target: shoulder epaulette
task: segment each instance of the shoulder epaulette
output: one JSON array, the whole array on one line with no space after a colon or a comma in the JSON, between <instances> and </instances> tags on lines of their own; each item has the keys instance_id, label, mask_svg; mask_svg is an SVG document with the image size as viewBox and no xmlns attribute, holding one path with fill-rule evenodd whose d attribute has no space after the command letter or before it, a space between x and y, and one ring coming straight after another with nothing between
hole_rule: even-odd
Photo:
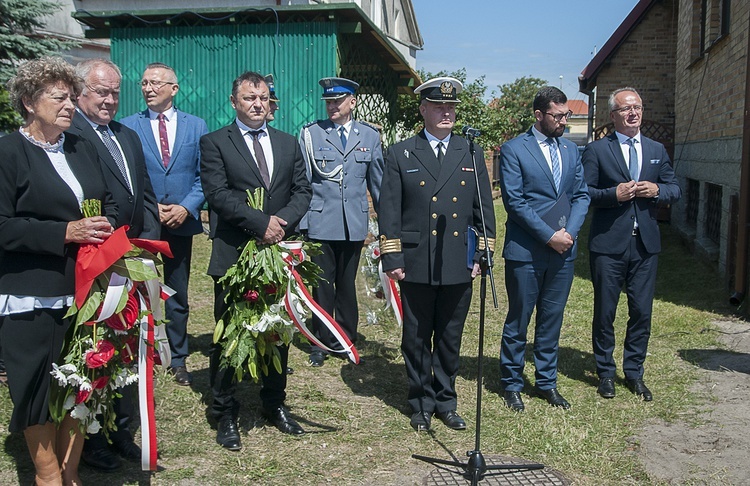
<instances>
[{"instance_id":1,"label":"shoulder epaulette","mask_svg":"<svg viewBox=\"0 0 750 486\"><path fill-rule=\"evenodd\" d=\"M304 125L302 129L307 128L312 126L318 124L324 120L316 120L311 122L310 122Z\"/></svg>"},{"instance_id":2,"label":"shoulder epaulette","mask_svg":"<svg viewBox=\"0 0 750 486\"><path fill-rule=\"evenodd\" d=\"M358 123L360 124L368 127L379 133L381 133L380 132L382 128L375 125L369 122L357 120Z\"/></svg>"}]
</instances>

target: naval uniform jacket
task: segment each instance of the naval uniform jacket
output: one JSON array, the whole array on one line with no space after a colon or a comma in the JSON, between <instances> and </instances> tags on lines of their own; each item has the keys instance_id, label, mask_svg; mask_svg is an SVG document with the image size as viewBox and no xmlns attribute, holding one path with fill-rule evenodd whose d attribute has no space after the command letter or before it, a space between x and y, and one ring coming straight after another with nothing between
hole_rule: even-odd
<instances>
[{"instance_id":1,"label":"naval uniform jacket","mask_svg":"<svg viewBox=\"0 0 750 486\"><path fill-rule=\"evenodd\" d=\"M0 294L48 297L74 294L74 267L79 245L75 243L64 243L68 223L83 218L78 201L70 188L57 173L44 150L28 141L17 131L2 138L3 160L0 166ZM66 131L63 150L69 166L82 188L85 199L98 199L102 201L102 212L113 224L117 217L117 207L107 189L95 148L87 141Z\"/></svg>"},{"instance_id":2,"label":"naval uniform jacket","mask_svg":"<svg viewBox=\"0 0 750 486\"><path fill-rule=\"evenodd\" d=\"M489 241L490 250L494 251L495 234L495 221L490 184L481 147L476 146L476 159L482 206L487 227L483 231L481 224L479 199L476 187L474 167L466 139L452 134L441 166L423 131L417 135L394 145L387 152L380 202L379 220L381 257L384 271L405 268L405 282L435 285L452 285L471 282L471 270L467 268L467 235L469 226L475 226L481 235L486 231Z\"/></svg>"},{"instance_id":3,"label":"naval uniform jacket","mask_svg":"<svg viewBox=\"0 0 750 486\"><path fill-rule=\"evenodd\" d=\"M312 197L308 210L300 224L300 229L308 231L308 236L313 240L364 241L368 234L369 208L367 193L369 189L376 212L379 208L380 189L383 173L383 157L380 136L376 129L366 124L353 121L347 136L346 147L342 147L340 136L333 122L328 119L310 123L301 130L300 146L307 165L307 175L312 187Z\"/></svg>"}]
</instances>

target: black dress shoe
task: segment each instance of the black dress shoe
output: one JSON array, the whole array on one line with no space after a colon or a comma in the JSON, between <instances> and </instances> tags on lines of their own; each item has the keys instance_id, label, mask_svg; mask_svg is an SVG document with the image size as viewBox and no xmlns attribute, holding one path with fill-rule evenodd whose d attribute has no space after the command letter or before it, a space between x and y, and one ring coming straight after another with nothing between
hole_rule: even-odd
<instances>
[{"instance_id":1,"label":"black dress shoe","mask_svg":"<svg viewBox=\"0 0 750 486\"><path fill-rule=\"evenodd\" d=\"M284 405L277 407L270 410L262 409L261 412L264 418L275 425L282 433L293 435L303 435L305 432L301 426L291 417L288 410Z\"/></svg>"},{"instance_id":2,"label":"black dress shoe","mask_svg":"<svg viewBox=\"0 0 750 486\"><path fill-rule=\"evenodd\" d=\"M192 384L192 374L188 372L185 366L178 366L171 368L171 370L174 377L174 381L178 384L184 386L188 386Z\"/></svg>"},{"instance_id":3,"label":"black dress shoe","mask_svg":"<svg viewBox=\"0 0 750 486\"><path fill-rule=\"evenodd\" d=\"M108 447L104 447L98 447L91 449L84 448L81 455L82 462L91 468L95 469L102 472L113 472L119 470L122 464L120 457Z\"/></svg>"},{"instance_id":4,"label":"black dress shoe","mask_svg":"<svg viewBox=\"0 0 750 486\"><path fill-rule=\"evenodd\" d=\"M642 379L632 379L634 380L627 379L626 383L631 392L640 397L645 401L652 401L653 397L652 393L645 384Z\"/></svg>"},{"instance_id":5,"label":"black dress shoe","mask_svg":"<svg viewBox=\"0 0 750 486\"><path fill-rule=\"evenodd\" d=\"M321 351L316 350L311 352L309 356L309 362L312 367L319 367L323 366L324 361L327 357L327 355Z\"/></svg>"},{"instance_id":6,"label":"black dress shoe","mask_svg":"<svg viewBox=\"0 0 750 486\"><path fill-rule=\"evenodd\" d=\"M615 393L614 378L610 377L604 377L600 378L599 383L597 390L598 394L605 398L609 399L615 397Z\"/></svg>"},{"instance_id":7,"label":"black dress shoe","mask_svg":"<svg viewBox=\"0 0 750 486\"><path fill-rule=\"evenodd\" d=\"M430 430L431 420L431 414L427 412L415 412L411 417L410 424L416 431L421 432L427 432Z\"/></svg>"},{"instance_id":8,"label":"black dress shoe","mask_svg":"<svg viewBox=\"0 0 750 486\"><path fill-rule=\"evenodd\" d=\"M520 412L524 411L525 407L521 397L520 392L514 391L504 391L503 396L506 406L514 411Z\"/></svg>"},{"instance_id":9,"label":"black dress shoe","mask_svg":"<svg viewBox=\"0 0 750 486\"><path fill-rule=\"evenodd\" d=\"M235 420L231 417L225 417L219 420L217 431L217 435L216 442L223 447L232 451L237 451L241 449L241 441L239 431Z\"/></svg>"},{"instance_id":10,"label":"black dress shoe","mask_svg":"<svg viewBox=\"0 0 750 486\"><path fill-rule=\"evenodd\" d=\"M571 408L570 404L567 401L557 390L558 389L554 388L543 390L536 387L534 389L536 395L546 400L551 406L562 408L566 410Z\"/></svg>"},{"instance_id":11,"label":"black dress shoe","mask_svg":"<svg viewBox=\"0 0 750 486\"><path fill-rule=\"evenodd\" d=\"M123 458L131 462L137 463L141 463L142 453L141 448L131 440L113 441L112 448Z\"/></svg>"},{"instance_id":12,"label":"black dress shoe","mask_svg":"<svg viewBox=\"0 0 750 486\"><path fill-rule=\"evenodd\" d=\"M291 367L287 367L286 370L286 374L289 375L293 374L294 373L294 369Z\"/></svg>"},{"instance_id":13,"label":"black dress shoe","mask_svg":"<svg viewBox=\"0 0 750 486\"><path fill-rule=\"evenodd\" d=\"M462 430L466 429L466 423L462 417L454 410L443 412L438 412L434 415L437 417L448 427L455 430Z\"/></svg>"}]
</instances>

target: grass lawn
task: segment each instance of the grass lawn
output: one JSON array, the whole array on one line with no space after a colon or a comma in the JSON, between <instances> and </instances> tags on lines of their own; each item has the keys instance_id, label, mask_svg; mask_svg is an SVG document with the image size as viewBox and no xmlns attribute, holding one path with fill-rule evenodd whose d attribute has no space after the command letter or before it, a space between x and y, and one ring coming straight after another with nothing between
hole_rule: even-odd
<instances>
[{"instance_id":1,"label":"grass lawn","mask_svg":"<svg viewBox=\"0 0 750 486\"><path fill-rule=\"evenodd\" d=\"M404 365L399 351L400 330L390 314L381 310L383 303L361 294L359 350L366 363L358 367L330 358L321 369L308 367L305 343L290 349L290 364L296 371L289 378L287 403L308 433L300 438L283 435L259 417L259 385L247 381L238 385L243 451L227 452L215 443L216 432L207 420L208 388L208 354L213 330L211 281L205 274L211 245L203 235L195 238L191 287L191 355L187 363L194 376L193 387L181 387L160 372L157 378L156 407L161 470L153 474L141 472L139 465L127 464L120 472L104 475L81 466L81 477L87 484L222 485L251 484L349 484L394 485L420 484L432 467L411 458L411 454L463 459L474 443L479 298L479 280L464 334L458 380L459 411L470 424L463 432L449 430L434 419L432 434L418 434L410 428ZM671 226L662 226L664 250L660 258L654 318L645 378L655 397L652 403L641 402L625 389L620 371L616 399L604 400L597 395L590 333L593 299L586 249L587 235L582 233L575 279L566 311L560 344L558 389L573 405L569 411L552 408L543 401L523 394L527 410L519 415L504 407L499 382L499 348L503 322L507 311L502 259L498 251L494 273L499 306L496 310L488 293L486 321L481 449L485 456L500 455L520 457L552 467L579 485L652 484L637 458L639 429L651 419L694 422L696 397L688 393L697 371L690 363L691 352L717 346L712 320L729 315L725 285L712 268L692 258ZM33 468L21 434L8 434L3 426L0 460L0 485L32 484ZM627 310L623 295L616 324L619 364ZM6 389L0 389L0 423L7 424L12 406ZM499 224L498 247L502 243L505 215L499 200L495 205ZM527 353L526 378L533 382L533 358ZM378 324L366 324L365 312L375 312Z\"/></svg>"}]
</instances>

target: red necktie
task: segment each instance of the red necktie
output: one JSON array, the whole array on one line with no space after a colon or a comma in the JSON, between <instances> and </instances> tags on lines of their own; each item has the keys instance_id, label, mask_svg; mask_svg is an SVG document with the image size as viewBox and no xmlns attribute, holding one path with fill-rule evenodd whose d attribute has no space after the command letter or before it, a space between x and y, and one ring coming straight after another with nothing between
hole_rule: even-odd
<instances>
[{"instance_id":1,"label":"red necktie","mask_svg":"<svg viewBox=\"0 0 750 486\"><path fill-rule=\"evenodd\" d=\"M166 119L163 113L160 113L157 117L159 121L159 132L160 144L162 159L164 166L167 167L169 163L170 159L169 144L166 126Z\"/></svg>"}]
</instances>

